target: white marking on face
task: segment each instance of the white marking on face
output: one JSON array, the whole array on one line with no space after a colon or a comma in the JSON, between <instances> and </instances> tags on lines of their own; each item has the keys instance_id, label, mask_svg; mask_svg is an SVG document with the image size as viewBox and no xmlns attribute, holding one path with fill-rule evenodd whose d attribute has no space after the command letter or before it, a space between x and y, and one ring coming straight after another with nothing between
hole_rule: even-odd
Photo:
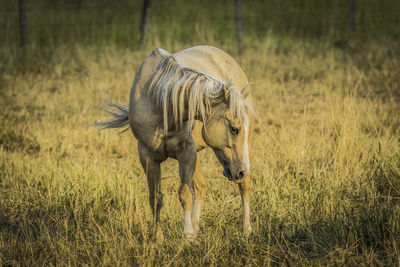
<instances>
[{"instance_id":1,"label":"white marking on face","mask_svg":"<svg viewBox=\"0 0 400 267\"><path fill-rule=\"evenodd\" d=\"M245 114L244 119L244 125L245 135L243 149L243 158L245 165L246 169L246 173L249 173L250 171L250 167L249 150L248 145L249 129L249 125L250 123L249 118L247 114Z\"/></svg>"}]
</instances>

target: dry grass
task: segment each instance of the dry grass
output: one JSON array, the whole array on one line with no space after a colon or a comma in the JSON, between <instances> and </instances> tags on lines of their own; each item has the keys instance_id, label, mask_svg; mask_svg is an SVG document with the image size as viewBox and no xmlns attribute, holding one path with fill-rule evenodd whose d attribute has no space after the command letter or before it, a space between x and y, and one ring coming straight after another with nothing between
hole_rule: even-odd
<instances>
[{"instance_id":1,"label":"dry grass","mask_svg":"<svg viewBox=\"0 0 400 267\"><path fill-rule=\"evenodd\" d=\"M241 215L240 198L237 188L221 175L222 168L210 150L200 154L204 172L209 182L209 189L201 221L199 237L192 243L185 242L182 235L182 213L177 194L179 181L176 162L171 160L162 165L163 176L162 184L165 200L161 218L166 242L156 246L150 241L151 221L146 179L140 166L134 137L128 132L120 136L115 132L99 132L90 125L105 118L99 107L105 97L126 104L134 74L144 57L152 51L153 43L137 51L110 46L90 47L59 47L53 54L41 57L33 53L25 55L25 60L3 47L2 56L8 64L0 74L0 212L0 265L170 265L267 265L271 264L302 265L398 265L400 258L400 117L399 110L400 82L399 45L392 42L347 45L344 50L332 47L328 42L318 44L297 39L283 38L270 34L264 41L253 41L240 56L234 53L235 47L227 45L221 47L234 54L254 85L253 90L258 117L253 136L253 179L252 220L254 233L246 239L240 233ZM163 48L173 51L186 47L182 43L170 41Z\"/></svg>"}]
</instances>

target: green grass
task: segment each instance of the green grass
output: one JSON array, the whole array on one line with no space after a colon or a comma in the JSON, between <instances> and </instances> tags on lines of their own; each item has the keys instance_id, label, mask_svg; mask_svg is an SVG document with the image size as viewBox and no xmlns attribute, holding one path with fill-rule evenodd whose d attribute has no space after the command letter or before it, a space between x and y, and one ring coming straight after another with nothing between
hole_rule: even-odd
<instances>
[{"instance_id":1,"label":"green grass","mask_svg":"<svg viewBox=\"0 0 400 267\"><path fill-rule=\"evenodd\" d=\"M285 32L278 20L264 33L260 26L246 35L244 51L239 55L234 40L228 15L234 8L224 11L215 29L209 27L209 21L201 16L208 10L205 6L195 14L186 8L183 16L195 15L193 28L172 17L156 17L151 28L148 42L141 47L118 26L123 22L115 21L114 28L106 31L104 40L98 34L101 29L82 27L85 36L80 43L76 25L61 33L51 32L40 42L36 35L31 35L31 44L24 52L16 47L17 40L11 28L4 30L8 39L0 49L0 134L0 265L278 265L399 265L400 256L400 48L394 32L390 37L384 33L377 39L363 35L347 41L345 29L316 38L317 30L299 27L301 34ZM165 237L164 244L156 245L151 242L151 216L146 179L139 162L136 141L131 133L99 132L90 124L106 119L100 107L105 97L124 104L128 103L129 90L135 73L144 58L156 45L172 52L197 43L217 45L233 55L253 83L253 94L258 115L253 134L253 176L252 221L254 233L246 238L241 233L241 202L237 187L221 175L222 169L210 149L200 153L203 171L208 178L209 188L201 219L199 237L190 244L183 239L183 216L178 197L179 180L176 161L169 160L162 165L162 183L165 205L162 211L162 225ZM170 20L172 25L163 33L162 20ZM56 18L62 21L70 14L66 9ZM161 14L166 4L153 10L152 15ZM97 13L81 19L100 20ZM121 16L120 20L129 20L129 15ZM89 8L89 2L85 2L81 8ZM310 19L303 23L314 24ZM254 15L254 25L259 25Z\"/></svg>"}]
</instances>

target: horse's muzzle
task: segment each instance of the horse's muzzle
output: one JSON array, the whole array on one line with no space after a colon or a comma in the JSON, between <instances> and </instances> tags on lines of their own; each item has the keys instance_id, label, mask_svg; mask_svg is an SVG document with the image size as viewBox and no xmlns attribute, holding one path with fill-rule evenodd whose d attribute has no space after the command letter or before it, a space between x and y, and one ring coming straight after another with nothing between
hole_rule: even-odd
<instances>
[{"instance_id":1,"label":"horse's muzzle","mask_svg":"<svg viewBox=\"0 0 400 267\"><path fill-rule=\"evenodd\" d=\"M245 172L243 170L239 170L236 174L237 175L232 175L232 173L229 168L230 167L225 167L223 171L223 175L229 179L231 181L238 183L242 182L242 181L245 176Z\"/></svg>"}]
</instances>

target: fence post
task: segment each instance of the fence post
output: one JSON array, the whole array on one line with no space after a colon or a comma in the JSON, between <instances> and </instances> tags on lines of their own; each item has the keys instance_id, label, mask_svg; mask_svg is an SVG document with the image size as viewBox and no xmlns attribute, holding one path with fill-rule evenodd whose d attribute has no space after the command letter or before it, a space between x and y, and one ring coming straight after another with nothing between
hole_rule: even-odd
<instances>
[{"instance_id":1,"label":"fence post","mask_svg":"<svg viewBox=\"0 0 400 267\"><path fill-rule=\"evenodd\" d=\"M143 2L143 6L141 15L140 28L140 43L143 44L146 38L146 30L148 22L149 12L151 1L152 0L144 0Z\"/></svg>"},{"instance_id":2,"label":"fence post","mask_svg":"<svg viewBox=\"0 0 400 267\"><path fill-rule=\"evenodd\" d=\"M349 14L349 28L351 37L353 37L355 35L356 29L355 12L356 14L356 4L355 0L348 0Z\"/></svg>"},{"instance_id":3,"label":"fence post","mask_svg":"<svg viewBox=\"0 0 400 267\"><path fill-rule=\"evenodd\" d=\"M242 5L242 1L240 0L235 0L235 10L236 28L237 40L239 51L240 53L242 44L243 38L243 18Z\"/></svg>"},{"instance_id":4,"label":"fence post","mask_svg":"<svg viewBox=\"0 0 400 267\"><path fill-rule=\"evenodd\" d=\"M26 9L25 0L19 0L19 22L20 40L20 45L21 47L25 47L27 43L27 37L28 39L27 32L27 24Z\"/></svg>"}]
</instances>

